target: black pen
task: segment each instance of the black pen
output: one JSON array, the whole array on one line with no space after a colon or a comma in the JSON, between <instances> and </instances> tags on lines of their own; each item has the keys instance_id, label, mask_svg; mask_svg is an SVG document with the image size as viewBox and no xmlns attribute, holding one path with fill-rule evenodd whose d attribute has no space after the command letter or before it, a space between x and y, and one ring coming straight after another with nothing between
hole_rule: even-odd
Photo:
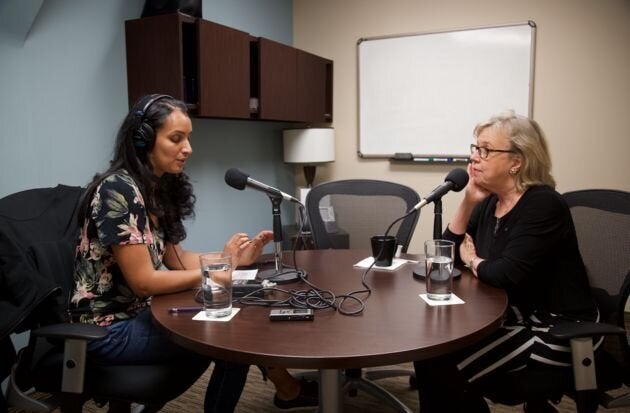
<instances>
[{"instance_id":1,"label":"black pen","mask_svg":"<svg viewBox=\"0 0 630 413\"><path fill-rule=\"evenodd\" d=\"M203 307L173 307L168 309L169 313L175 313L193 312L197 312L203 310Z\"/></svg>"}]
</instances>

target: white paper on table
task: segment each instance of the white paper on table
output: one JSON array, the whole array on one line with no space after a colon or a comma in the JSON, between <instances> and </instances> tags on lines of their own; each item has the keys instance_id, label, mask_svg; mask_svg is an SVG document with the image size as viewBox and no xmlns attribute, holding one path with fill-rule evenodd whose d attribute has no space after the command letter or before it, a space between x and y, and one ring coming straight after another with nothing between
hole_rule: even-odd
<instances>
[{"instance_id":1,"label":"white paper on table","mask_svg":"<svg viewBox=\"0 0 630 413\"><path fill-rule=\"evenodd\" d=\"M257 269L253 269L251 270L234 270L232 273L232 280L255 280L258 271Z\"/></svg>"},{"instance_id":2,"label":"white paper on table","mask_svg":"<svg viewBox=\"0 0 630 413\"><path fill-rule=\"evenodd\" d=\"M407 263L411 261L405 259L395 258L392 261L392 265L386 267L376 266L371 267L374 270L381 270L390 271L394 270ZM363 268L367 268L371 266L374 261L374 257L368 257L353 265L354 267Z\"/></svg>"},{"instance_id":3,"label":"white paper on table","mask_svg":"<svg viewBox=\"0 0 630 413\"><path fill-rule=\"evenodd\" d=\"M452 292L450 299L446 300L432 300L428 298L426 293L424 294L419 294L420 297L428 304L432 306L454 305L459 304L464 304L465 302L454 294Z\"/></svg>"},{"instance_id":4,"label":"white paper on table","mask_svg":"<svg viewBox=\"0 0 630 413\"><path fill-rule=\"evenodd\" d=\"M202 321L209 321L226 322L231 320L240 310L240 308L233 307L230 315L229 315L222 317L208 317L205 312L204 310L203 310L198 313L192 318L193 320Z\"/></svg>"}]
</instances>

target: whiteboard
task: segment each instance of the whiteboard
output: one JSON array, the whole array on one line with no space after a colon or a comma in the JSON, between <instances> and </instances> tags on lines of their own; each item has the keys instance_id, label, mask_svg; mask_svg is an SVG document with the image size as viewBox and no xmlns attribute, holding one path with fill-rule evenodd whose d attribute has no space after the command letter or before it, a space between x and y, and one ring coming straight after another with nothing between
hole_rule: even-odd
<instances>
[{"instance_id":1,"label":"whiteboard","mask_svg":"<svg viewBox=\"0 0 630 413\"><path fill-rule=\"evenodd\" d=\"M417 156L441 156L468 157L474 126L479 122L507 109L512 109L521 115L532 116L535 31L535 23L528 23L440 32L381 37L363 38L358 41L359 148L358 152L360 157L393 157L397 152Z\"/></svg>"}]
</instances>

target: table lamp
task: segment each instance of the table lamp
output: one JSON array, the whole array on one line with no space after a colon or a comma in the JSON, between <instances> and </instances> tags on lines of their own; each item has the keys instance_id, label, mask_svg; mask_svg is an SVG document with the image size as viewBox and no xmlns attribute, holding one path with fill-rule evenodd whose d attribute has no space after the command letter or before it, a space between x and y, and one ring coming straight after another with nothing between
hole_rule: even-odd
<instances>
[{"instance_id":1,"label":"table lamp","mask_svg":"<svg viewBox=\"0 0 630 413\"><path fill-rule=\"evenodd\" d=\"M283 131L284 162L289 163L303 164L304 174L306 182L306 188L298 188L300 202L305 205L307 194L313 184L317 164L332 162L335 160L334 135L334 129L330 128L308 128L304 129L288 129ZM307 221L305 211L301 211L298 215L298 225L301 219L303 220L301 227L303 232L310 232L310 226Z\"/></svg>"},{"instance_id":2,"label":"table lamp","mask_svg":"<svg viewBox=\"0 0 630 413\"><path fill-rule=\"evenodd\" d=\"M291 163L303 164L306 188L299 188L300 201L304 203L306 195L312 186L315 174L317 164L332 162L335 160L334 139L334 129L330 128L308 128L306 129L288 129L283 131L284 162Z\"/></svg>"}]
</instances>

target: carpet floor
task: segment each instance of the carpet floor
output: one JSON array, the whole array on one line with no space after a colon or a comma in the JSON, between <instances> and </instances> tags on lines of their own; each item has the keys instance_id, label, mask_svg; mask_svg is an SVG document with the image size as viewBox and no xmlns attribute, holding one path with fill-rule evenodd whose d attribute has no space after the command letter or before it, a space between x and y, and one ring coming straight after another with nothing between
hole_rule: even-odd
<instances>
[{"instance_id":1,"label":"carpet floor","mask_svg":"<svg viewBox=\"0 0 630 413\"><path fill-rule=\"evenodd\" d=\"M235 413L269 413L281 411L273 405L274 387L270 382L263 381L260 372L257 368L251 367L247 382ZM198 413L203 411L203 397L211 369L211 367L189 390L176 399L168 403L161 411L165 413ZM357 396L353 397L346 396L344 402L344 413L385 413L395 411L381 401L363 392L359 392ZM415 412L419 410L417 392L409 388L408 377L398 377L378 380L379 384L393 394ZM514 413L523 412L522 406L507 406L490 404L491 413ZM560 413L572 413L576 411L575 405L571 399L565 397L556 407ZM87 402L83 411L90 413L104 413L107 409L95 406L92 402ZM630 413L630 408L606 409L600 408L600 411L610 413ZM312 408L308 409L304 408L298 411L311 412L317 410ZM404 368L412 368L411 363L398 366ZM19 410L10 409L9 413L23 413ZM291 370L295 373L300 370Z\"/></svg>"}]
</instances>

